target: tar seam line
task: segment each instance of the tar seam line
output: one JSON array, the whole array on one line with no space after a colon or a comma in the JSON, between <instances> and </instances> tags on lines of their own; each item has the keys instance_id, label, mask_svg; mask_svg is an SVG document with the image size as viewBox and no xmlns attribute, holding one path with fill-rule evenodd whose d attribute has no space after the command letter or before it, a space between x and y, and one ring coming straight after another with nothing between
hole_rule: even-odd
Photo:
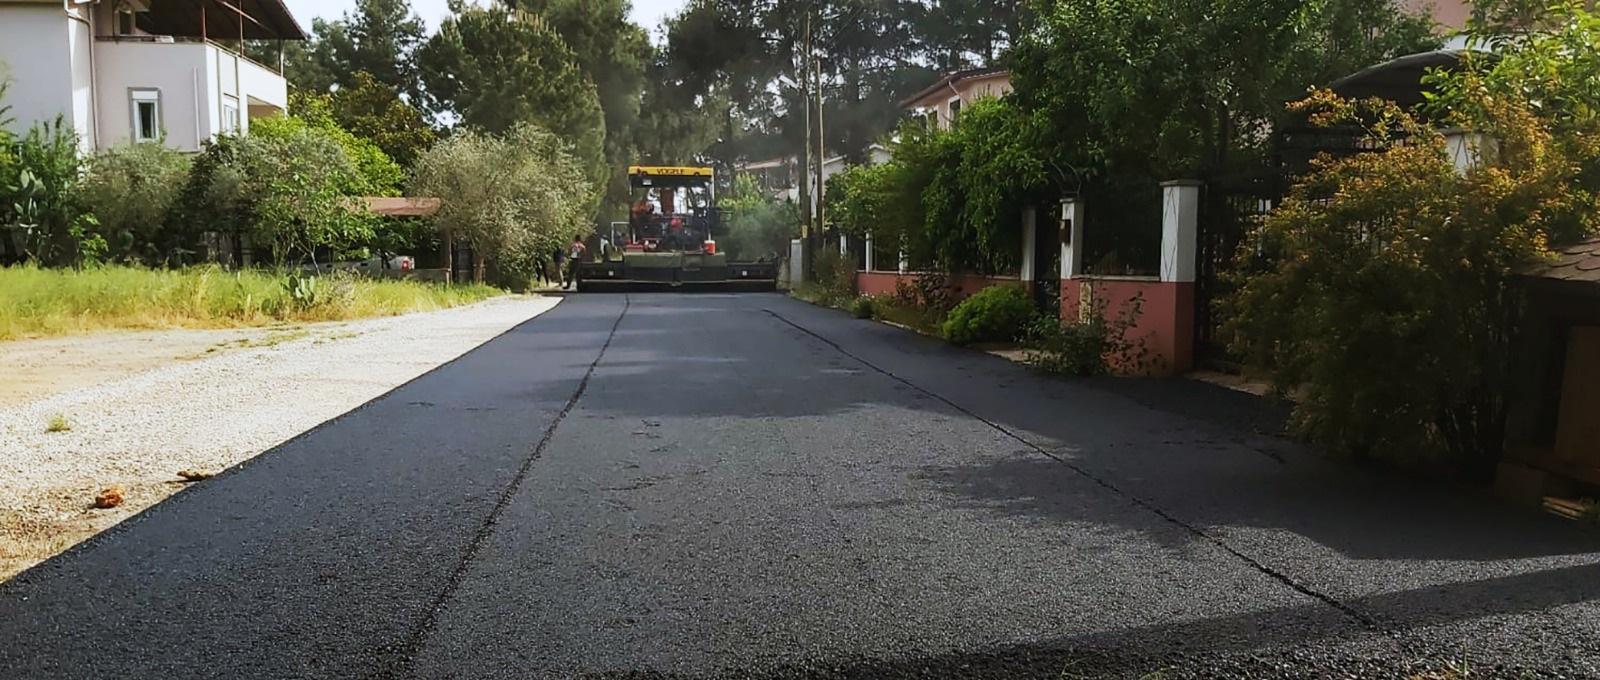
<instances>
[{"instance_id":1,"label":"tar seam line","mask_svg":"<svg viewBox=\"0 0 1600 680\"><path fill-rule=\"evenodd\" d=\"M576 390L547 428L539 441L522 463L514 477L500 495L492 509L474 535L448 579L444 588L429 606L423 619L407 638L399 651L399 656L380 677L415 677L415 660L423 644L436 627L444 607L459 588L472 564L492 533L500 517L511 502L530 472L533 465L540 457L553 439L559 426L581 400L599 364L604 358L616 335L621 323L631 307L631 298L624 294L624 307L614 322L603 345L593 362L589 365Z\"/></svg>"}]
</instances>

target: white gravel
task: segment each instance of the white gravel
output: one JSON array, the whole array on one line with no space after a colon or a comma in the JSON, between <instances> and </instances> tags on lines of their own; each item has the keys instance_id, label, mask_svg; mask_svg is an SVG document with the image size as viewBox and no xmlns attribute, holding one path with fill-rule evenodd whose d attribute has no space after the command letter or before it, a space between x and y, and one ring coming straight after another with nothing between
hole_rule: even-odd
<instances>
[{"instance_id":1,"label":"white gravel","mask_svg":"<svg viewBox=\"0 0 1600 680\"><path fill-rule=\"evenodd\" d=\"M180 488L178 471L220 472L373 399L557 305L559 298L511 297L444 311L315 327L304 334L282 334L277 345L226 349L199 361L176 362L134 376L77 389L0 410L0 580L162 500ZM114 511L89 510L96 492L113 485L123 488L128 501ZM50 420L60 414L72 424L69 432L47 433ZM6 346L0 343L0 365Z\"/></svg>"}]
</instances>

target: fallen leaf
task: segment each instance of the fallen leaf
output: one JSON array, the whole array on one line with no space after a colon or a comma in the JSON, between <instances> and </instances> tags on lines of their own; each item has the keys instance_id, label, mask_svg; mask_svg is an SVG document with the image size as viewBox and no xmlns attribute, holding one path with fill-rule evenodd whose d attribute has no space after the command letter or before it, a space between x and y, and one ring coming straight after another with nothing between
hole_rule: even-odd
<instances>
[{"instance_id":1,"label":"fallen leaf","mask_svg":"<svg viewBox=\"0 0 1600 680\"><path fill-rule=\"evenodd\" d=\"M113 486L102 490L96 497L93 507L97 509L110 509L120 506L125 500L123 492L120 487Z\"/></svg>"}]
</instances>

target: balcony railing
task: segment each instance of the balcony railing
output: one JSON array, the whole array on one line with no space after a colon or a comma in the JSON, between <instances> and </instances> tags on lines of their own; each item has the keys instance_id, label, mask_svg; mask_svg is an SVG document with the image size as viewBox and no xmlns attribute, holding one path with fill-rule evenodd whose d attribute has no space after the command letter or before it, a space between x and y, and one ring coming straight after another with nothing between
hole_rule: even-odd
<instances>
[{"instance_id":1,"label":"balcony railing","mask_svg":"<svg viewBox=\"0 0 1600 680\"><path fill-rule=\"evenodd\" d=\"M283 70L281 66L271 66L255 60L232 44L211 39L195 37L160 35L104 35L94 37L97 42L155 44L205 44L227 52L255 65L283 76Z\"/></svg>"}]
</instances>

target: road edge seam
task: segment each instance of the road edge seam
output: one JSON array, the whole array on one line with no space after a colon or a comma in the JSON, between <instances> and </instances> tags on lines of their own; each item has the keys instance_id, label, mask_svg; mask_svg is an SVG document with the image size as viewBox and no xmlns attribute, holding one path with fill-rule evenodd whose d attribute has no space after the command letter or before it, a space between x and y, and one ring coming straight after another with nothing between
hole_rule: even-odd
<instances>
[{"instance_id":1,"label":"road edge seam","mask_svg":"<svg viewBox=\"0 0 1600 680\"><path fill-rule=\"evenodd\" d=\"M1246 554L1200 528L1176 517L1158 506L1127 491L1107 480L1031 441L1003 425L970 410L941 395L881 367L845 349L835 341L797 323L771 309L762 309L770 316L822 342L841 354L884 376L945 404L956 411L978 421L1035 452L1059 463L1114 494L1199 538L1241 561L1254 570L1300 593L1323 603L1344 614L1371 632L1385 633L1387 629L1377 619L1338 599L1302 583Z\"/></svg>"}]
</instances>

